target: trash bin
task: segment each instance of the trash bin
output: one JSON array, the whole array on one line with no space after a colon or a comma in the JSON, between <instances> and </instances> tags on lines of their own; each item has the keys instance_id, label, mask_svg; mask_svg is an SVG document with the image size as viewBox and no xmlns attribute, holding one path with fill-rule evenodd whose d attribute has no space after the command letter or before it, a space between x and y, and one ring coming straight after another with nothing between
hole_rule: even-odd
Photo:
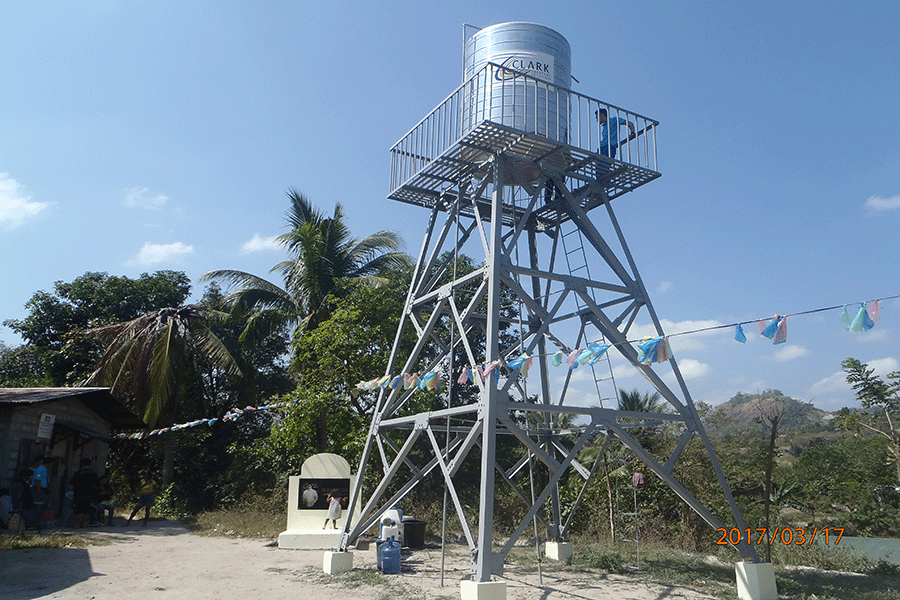
<instances>
[{"instance_id":1,"label":"trash bin","mask_svg":"<svg viewBox=\"0 0 900 600\"><path fill-rule=\"evenodd\" d=\"M404 528L404 545L411 549L420 549L424 548L425 542L425 532L427 521L406 518L403 522Z\"/></svg>"}]
</instances>

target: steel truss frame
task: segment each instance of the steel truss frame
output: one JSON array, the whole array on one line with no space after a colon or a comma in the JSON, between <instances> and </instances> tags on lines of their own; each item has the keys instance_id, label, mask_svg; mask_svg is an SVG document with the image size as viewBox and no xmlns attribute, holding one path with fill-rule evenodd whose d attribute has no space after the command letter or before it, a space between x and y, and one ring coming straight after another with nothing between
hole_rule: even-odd
<instances>
[{"instance_id":1,"label":"steel truss frame","mask_svg":"<svg viewBox=\"0 0 900 600\"><path fill-rule=\"evenodd\" d=\"M659 336L664 334L612 208L604 178L615 172L615 161L594 154L596 179L574 177L556 164L532 160L500 150L459 176L434 202L386 374L438 371L453 385L456 354L475 371L476 365L500 361L499 375L477 378L478 401L420 413L408 408L417 389L384 388L378 397L339 547L344 551L375 523L383 511L398 502L435 469L439 469L473 557L473 571L476 581L488 581L502 571L505 558L533 519L538 518L551 541L565 541L572 518L599 463L585 467L575 458L588 442L605 435L603 452L611 439L618 439L714 529L724 526L672 473L688 441L697 436L704 447L739 529L746 527L675 359L668 359L680 396L648 365L641 363L627 336L643 310ZM551 389L550 363L553 353L572 351L558 330L577 327L579 344L598 334L648 380L673 410L665 413L637 413L567 402L569 376L560 390ZM610 268L607 282L561 273L555 257L562 224L579 229L586 246ZM523 501L528 510L499 551L494 551L494 491L498 475ZM477 531L469 524L453 478L475 447L480 448L480 500ZM676 423L684 429L673 453L661 463L628 432L629 428ZM557 485L570 467L585 480L573 509L562 516ZM536 495L529 496L514 480L534 457L543 464L548 481ZM533 356L541 390L530 397L519 371L508 368L508 361L524 352ZM452 261L467 244L480 244L486 260L471 273L456 276ZM511 299L521 307L521 333L518 343L504 348L500 332L511 323L502 306ZM384 474L358 515L353 514L374 456L380 457ZM498 464L497 441L500 435L512 436L523 448L522 458L510 466ZM607 241L585 211L603 206L615 239ZM430 457L424 464L415 464L410 452L419 441ZM746 542L736 547L745 560L760 561L753 547ZM412 327L416 342L406 356L401 341ZM528 265L519 265L517 248L527 249ZM581 421L578 427L560 427L560 419ZM550 503L549 517L539 509Z\"/></svg>"}]
</instances>

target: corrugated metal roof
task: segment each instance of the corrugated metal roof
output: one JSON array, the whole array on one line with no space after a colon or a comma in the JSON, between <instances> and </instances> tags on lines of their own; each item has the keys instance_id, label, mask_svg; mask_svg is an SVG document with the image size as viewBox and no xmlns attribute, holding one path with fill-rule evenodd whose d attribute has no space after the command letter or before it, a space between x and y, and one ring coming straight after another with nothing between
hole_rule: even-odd
<instances>
[{"instance_id":1,"label":"corrugated metal roof","mask_svg":"<svg viewBox=\"0 0 900 600\"><path fill-rule=\"evenodd\" d=\"M114 429L143 429L147 426L141 419L119 400L112 395L109 388L0 388L0 404L34 404L70 398L80 400L83 404L109 422Z\"/></svg>"}]
</instances>

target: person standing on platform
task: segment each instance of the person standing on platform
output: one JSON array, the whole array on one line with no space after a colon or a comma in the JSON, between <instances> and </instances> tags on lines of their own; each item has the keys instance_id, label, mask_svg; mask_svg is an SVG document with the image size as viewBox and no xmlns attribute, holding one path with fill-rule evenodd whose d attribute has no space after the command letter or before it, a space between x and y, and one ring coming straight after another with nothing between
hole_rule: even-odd
<instances>
[{"instance_id":1,"label":"person standing on platform","mask_svg":"<svg viewBox=\"0 0 900 600\"><path fill-rule=\"evenodd\" d=\"M633 123L621 117L609 117L608 112L606 108L601 107L594 113L600 124L600 143L599 152L603 155L612 158L616 158L617 151L620 144L619 139L619 126L627 125L631 135L636 135L635 127Z\"/></svg>"}]
</instances>

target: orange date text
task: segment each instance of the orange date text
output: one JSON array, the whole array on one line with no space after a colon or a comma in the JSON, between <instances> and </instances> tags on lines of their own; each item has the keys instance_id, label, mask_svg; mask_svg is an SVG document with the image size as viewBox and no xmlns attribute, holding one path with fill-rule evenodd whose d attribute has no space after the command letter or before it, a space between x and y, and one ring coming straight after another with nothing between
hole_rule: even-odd
<instances>
[{"instance_id":1,"label":"orange date text","mask_svg":"<svg viewBox=\"0 0 900 600\"><path fill-rule=\"evenodd\" d=\"M825 544L837 545L844 533L845 528L822 528L816 527L811 530L804 528L776 528L770 532L767 528L744 529L732 528L718 528L717 532L720 536L716 543L720 545L738 545L742 543L757 544L765 544L772 545L778 543L785 545L811 545L817 538Z\"/></svg>"}]
</instances>

